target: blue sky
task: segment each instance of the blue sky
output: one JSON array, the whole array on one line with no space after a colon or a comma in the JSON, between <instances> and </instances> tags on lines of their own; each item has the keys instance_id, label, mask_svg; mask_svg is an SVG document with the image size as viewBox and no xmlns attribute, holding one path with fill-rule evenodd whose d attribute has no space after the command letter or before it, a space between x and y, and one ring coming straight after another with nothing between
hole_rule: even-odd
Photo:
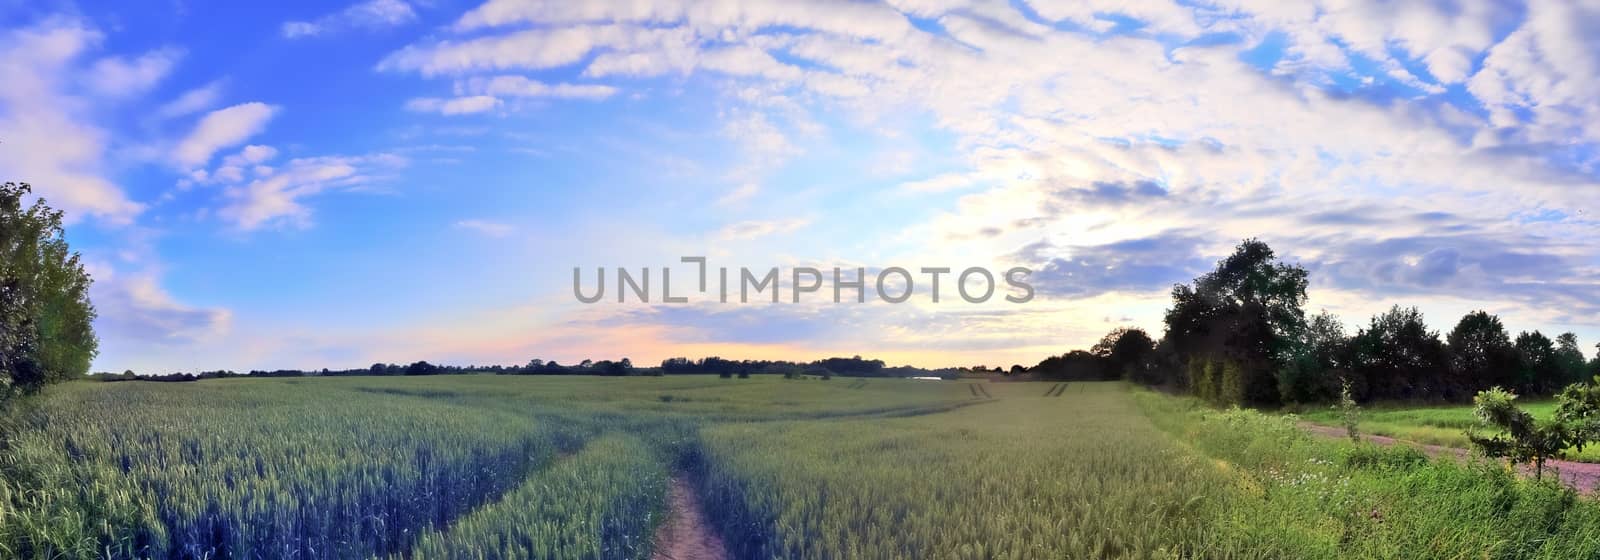
<instances>
[{"instance_id":1,"label":"blue sky","mask_svg":"<svg viewBox=\"0 0 1600 560\"><path fill-rule=\"evenodd\" d=\"M1312 271L1311 308L1336 312L1352 332L1390 304L1419 305L1440 331L1473 308L1500 313L1513 330L1574 331L1587 346L1600 341L1600 151L1600 7L1591 2L1150 2L961 2L409 1L218 3L0 1L0 176L26 182L69 215L68 238L90 261L103 348L95 369L144 371L361 366L374 362L506 363L628 356L642 363L677 355L805 358L861 354L921 365L1032 363L1128 324L1158 331L1168 287L1201 273L1244 237L1259 237ZM706 255L716 267L1030 266L1040 297L1026 304L715 305L577 304L570 291L572 267L677 267L680 255Z\"/></svg>"}]
</instances>

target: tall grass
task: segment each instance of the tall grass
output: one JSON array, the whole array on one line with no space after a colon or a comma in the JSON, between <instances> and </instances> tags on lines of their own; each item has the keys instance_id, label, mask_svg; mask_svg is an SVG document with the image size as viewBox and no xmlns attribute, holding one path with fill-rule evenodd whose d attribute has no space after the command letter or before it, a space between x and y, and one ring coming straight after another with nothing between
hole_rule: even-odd
<instances>
[{"instance_id":1,"label":"tall grass","mask_svg":"<svg viewBox=\"0 0 1600 560\"><path fill-rule=\"evenodd\" d=\"M1137 401L1146 414L1181 440L1238 470L1241 485L1259 498L1227 512L1219 529L1264 549L1276 550L1286 558L1600 558L1600 505L1550 481L1540 482L1520 478L1498 464L1480 461L1463 464L1452 459L1431 460L1409 447L1382 447L1339 440L1314 439L1297 428L1295 417L1272 416L1245 410L1214 411L1193 400L1140 392Z\"/></svg>"}]
</instances>

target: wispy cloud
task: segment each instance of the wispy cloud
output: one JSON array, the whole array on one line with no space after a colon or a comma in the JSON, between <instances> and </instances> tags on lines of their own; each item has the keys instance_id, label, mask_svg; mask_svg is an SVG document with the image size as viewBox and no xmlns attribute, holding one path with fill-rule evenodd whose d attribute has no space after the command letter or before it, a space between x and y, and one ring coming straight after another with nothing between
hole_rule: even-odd
<instances>
[{"instance_id":1,"label":"wispy cloud","mask_svg":"<svg viewBox=\"0 0 1600 560\"><path fill-rule=\"evenodd\" d=\"M506 237L515 232L515 227L509 224L479 219L468 219L455 222L454 227L492 238L501 238Z\"/></svg>"},{"instance_id":2,"label":"wispy cloud","mask_svg":"<svg viewBox=\"0 0 1600 560\"><path fill-rule=\"evenodd\" d=\"M325 15L311 21L292 21L284 23L281 28L281 32L284 37L292 39L327 35L349 29L378 29L399 26L417 21L417 15L410 5L402 0L369 0L350 6L340 11Z\"/></svg>"},{"instance_id":3,"label":"wispy cloud","mask_svg":"<svg viewBox=\"0 0 1600 560\"><path fill-rule=\"evenodd\" d=\"M809 219L798 218L791 219L742 221L727 225L719 231L718 237L724 240L733 240L746 241L772 235L786 234L802 228L812 223Z\"/></svg>"},{"instance_id":4,"label":"wispy cloud","mask_svg":"<svg viewBox=\"0 0 1600 560\"><path fill-rule=\"evenodd\" d=\"M240 231L249 231L272 225L303 228L311 226L311 210L301 203L303 199L334 189L353 189L366 186L384 177L385 172L404 167L408 162L405 158L387 153L358 156L320 156L290 160L280 169L275 169L247 183L227 188L228 203L217 214Z\"/></svg>"},{"instance_id":5,"label":"wispy cloud","mask_svg":"<svg viewBox=\"0 0 1600 560\"><path fill-rule=\"evenodd\" d=\"M265 130L267 124L278 111L277 107L258 102L249 102L210 112L198 122L194 129L173 149L172 158L179 165L188 168L203 167L218 150L240 144Z\"/></svg>"},{"instance_id":6,"label":"wispy cloud","mask_svg":"<svg viewBox=\"0 0 1600 560\"><path fill-rule=\"evenodd\" d=\"M492 111L501 106L502 102L495 97L484 95L475 95L447 99L435 98L415 98L408 101L405 107L409 110L419 112L430 112L445 115L458 115L482 113Z\"/></svg>"}]
</instances>

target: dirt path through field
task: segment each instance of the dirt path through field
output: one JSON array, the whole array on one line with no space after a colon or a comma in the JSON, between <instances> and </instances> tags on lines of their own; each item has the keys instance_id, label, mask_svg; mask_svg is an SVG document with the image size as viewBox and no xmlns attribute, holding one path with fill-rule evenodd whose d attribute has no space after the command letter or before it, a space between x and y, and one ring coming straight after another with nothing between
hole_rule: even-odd
<instances>
[{"instance_id":1,"label":"dirt path through field","mask_svg":"<svg viewBox=\"0 0 1600 560\"><path fill-rule=\"evenodd\" d=\"M1582 493L1593 495L1600 486L1600 464L1557 460L1552 460L1545 463L1546 470L1556 473L1564 484ZM1448 456L1464 461L1472 455L1469 450L1458 448L1426 444L1384 436L1363 434L1361 439L1387 446L1401 444L1412 446L1433 457ZM1301 422L1302 428L1317 435L1338 438L1346 438L1347 434L1344 428L1305 422ZM1523 466L1519 469L1527 476L1533 476L1532 466Z\"/></svg>"},{"instance_id":2,"label":"dirt path through field","mask_svg":"<svg viewBox=\"0 0 1600 560\"><path fill-rule=\"evenodd\" d=\"M657 530L652 560L725 560L731 558L721 538L711 527L705 517L694 489L687 476L680 474L672 478L668 499L670 511L666 520Z\"/></svg>"}]
</instances>

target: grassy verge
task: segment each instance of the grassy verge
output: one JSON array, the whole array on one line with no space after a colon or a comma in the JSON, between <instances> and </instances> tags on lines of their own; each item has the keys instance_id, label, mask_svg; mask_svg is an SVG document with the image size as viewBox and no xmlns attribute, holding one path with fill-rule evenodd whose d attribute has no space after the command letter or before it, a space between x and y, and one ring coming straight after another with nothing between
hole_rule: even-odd
<instances>
[{"instance_id":1,"label":"grassy verge","mask_svg":"<svg viewBox=\"0 0 1600 560\"><path fill-rule=\"evenodd\" d=\"M1465 435L1465 431L1478 425L1471 405L1411 405L1400 403L1381 403L1362 411L1360 428L1362 432L1433 445L1470 449L1470 442ZM1340 425L1339 412L1318 408L1305 411L1301 417L1309 421L1330 425ZM1519 402L1520 406L1540 418L1548 418L1554 415L1555 404L1552 400ZM1564 458L1587 462L1600 462L1600 448L1590 447L1580 452L1575 449L1568 449Z\"/></svg>"},{"instance_id":2,"label":"grassy verge","mask_svg":"<svg viewBox=\"0 0 1600 560\"><path fill-rule=\"evenodd\" d=\"M1238 471L1239 484L1258 498L1252 504L1224 513L1218 529L1294 558L1592 558L1600 556L1600 505L1549 481L1541 483L1518 478L1500 465L1489 463L1460 464L1451 460L1433 461L1408 448L1359 445L1344 441L1314 439L1296 428L1296 417L1267 415L1245 410L1215 411L1189 399L1142 392L1135 397L1147 415L1176 438Z\"/></svg>"}]
</instances>

